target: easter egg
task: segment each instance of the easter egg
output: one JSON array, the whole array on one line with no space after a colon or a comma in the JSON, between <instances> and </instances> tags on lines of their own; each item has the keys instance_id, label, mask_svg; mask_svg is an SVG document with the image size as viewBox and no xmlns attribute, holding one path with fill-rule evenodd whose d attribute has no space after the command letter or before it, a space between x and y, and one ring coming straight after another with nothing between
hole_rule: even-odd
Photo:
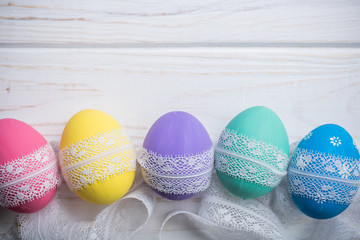
<instances>
[{"instance_id":1,"label":"easter egg","mask_svg":"<svg viewBox=\"0 0 360 240\"><path fill-rule=\"evenodd\" d=\"M232 119L223 131L215 149L215 166L218 177L223 186L229 191L235 195L244 199L258 198L270 192L274 187L278 185L285 173L289 162L289 145L287 133L285 128L279 117L269 108L261 106L257 106L248 109L242 112Z\"/></svg>"},{"instance_id":2,"label":"easter egg","mask_svg":"<svg viewBox=\"0 0 360 240\"><path fill-rule=\"evenodd\" d=\"M325 124L313 130L304 137L293 153L289 167L288 180L290 193L293 200L298 209L308 216L317 219L328 219L336 216L345 210L350 204L359 187L360 181L360 166L359 153L351 136L344 128L334 124Z\"/></svg>"},{"instance_id":3,"label":"easter egg","mask_svg":"<svg viewBox=\"0 0 360 240\"><path fill-rule=\"evenodd\" d=\"M107 114L98 110L89 109L80 111L71 118L66 125L63 132L60 145L60 160L61 170L65 180L70 189L83 199L89 202L99 204L109 204L119 199L128 192L133 183L135 177L136 165L135 153L133 147L130 142L122 127L117 121Z\"/></svg>"},{"instance_id":4,"label":"easter egg","mask_svg":"<svg viewBox=\"0 0 360 240\"><path fill-rule=\"evenodd\" d=\"M189 198L204 190L209 186L211 178L213 165L213 158L211 152L212 142L204 126L194 116L185 112L177 111L167 113L158 119L152 126L147 134L138 160L144 180L153 190L162 196L171 200L181 200Z\"/></svg>"},{"instance_id":5,"label":"easter egg","mask_svg":"<svg viewBox=\"0 0 360 240\"><path fill-rule=\"evenodd\" d=\"M60 182L55 154L51 147L40 133L27 124L21 121L13 119L0 119L0 205L18 213L31 213L39 211L47 205L54 196L56 191L57 186Z\"/></svg>"}]
</instances>

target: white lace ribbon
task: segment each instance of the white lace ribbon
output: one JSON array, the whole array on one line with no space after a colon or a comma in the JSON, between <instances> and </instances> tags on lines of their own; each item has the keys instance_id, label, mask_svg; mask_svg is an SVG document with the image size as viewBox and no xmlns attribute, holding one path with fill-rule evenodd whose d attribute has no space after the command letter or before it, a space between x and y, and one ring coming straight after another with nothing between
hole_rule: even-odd
<instances>
[{"instance_id":1,"label":"white lace ribbon","mask_svg":"<svg viewBox=\"0 0 360 240\"><path fill-rule=\"evenodd\" d=\"M155 198L152 190L145 186L140 186L139 188L131 192L121 199L107 206L99 212L95 219L88 221L74 221L69 215L64 213L61 208L62 204L58 196L52 200L52 202L38 213L34 214L21 214L18 216L19 230L19 234L22 240L41 239L73 239L82 240L119 239L124 240L129 239L145 225L149 219L153 211L155 204ZM147 214L142 214L143 210Z\"/></svg>"},{"instance_id":2,"label":"white lace ribbon","mask_svg":"<svg viewBox=\"0 0 360 240\"><path fill-rule=\"evenodd\" d=\"M360 163L358 159L356 159L313 151L305 150L307 149L297 148L294 153L292 159L289 169L289 187L291 192L295 195L310 198L321 204L327 201L336 202L342 204L350 204L358 189L360 184L360 175L359 173Z\"/></svg>"},{"instance_id":3,"label":"white lace ribbon","mask_svg":"<svg viewBox=\"0 0 360 240\"><path fill-rule=\"evenodd\" d=\"M60 182L55 155L50 145L46 144L33 152L20 158L15 159L0 166L0 205L4 207L15 207L42 197L49 191L55 188Z\"/></svg>"},{"instance_id":4,"label":"white lace ribbon","mask_svg":"<svg viewBox=\"0 0 360 240\"><path fill-rule=\"evenodd\" d=\"M169 213L163 222L160 232L165 228L168 237L174 236L179 238L179 234L185 234L187 238L194 232L194 239L234 239L238 240L287 239L316 239L339 240L360 239L360 192L354 197L353 202L344 212L335 218L324 220L309 219L296 208L289 195L287 178L283 179L281 183L271 192L265 196L258 199L244 200L233 196L222 187L214 175L214 180L208 190L204 192L200 203L193 199L186 200L181 204L184 208L188 207L189 211L181 210ZM18 227L21 239L77 239L81 240L94 239L129 239L151 218L156 203L155 194L149 187L141 184L141 176L138 170L132 192L123 198L100 211L96 217L87 217L86 221L74 221L74 208L80 211L88 212L90 205L84 202L78 205L70 207L68 196L72 200L73 195L67 187L60 187L56 198L45 208L37 213L31 214L20 214L18 218ZM178 215L186 215L191 226L186 232L174 231L173 227L166 229L168 219L183 226L185 221L176 222ZM137 239L144 238L144 234L150 232L154 233L154 227L157 221L154 219L149 222L148 230L136 235ZM0 234L0 239L14 239L13 231L16 225L4 234ZM167 207L179 208L178 202L165 202ZM199 204L200 212L190 212L190 209L194 209L194 204ZM154 217L159 217L162 209L158 208ZM145 235L149 238L154 236Z\"/></svg>"},{"instance_id":5,"label":"white lace ribbon","mask_svg":"<svg viewBox=\"0 0 360 240\"><path fill-rule=\"evenodd\" d=\"M175 216L181 214L185 215L197 225L203 229L203 233L210 239L272 239L276 240L281 239L290 239L285 232L276 216L268 209L268 203L269 201L266 196L255 200L242 200L232 195L225 190L223 188L216 177L214 177L210 186L206 192L204 192L200 206L199 213L197 214L185 211L175 211L170 213L163 222L161 230L169 220Z\"/></svg>"},{"instance_id":6,"label":"white lace ribbon","mask_svg":"<svg viewBox=\"0 0 360 240\"><path fill-rule=\"evenodd\" d=\"M70 188L75 191L80 189L96 181L102 181L108 179L112 176L121 174L127 172L136 170L136 162L134 150L123 130L120 128L106 131L94 136L92 136L65 147L60 152L59 156L63 174Z\"/></svg>"},{"instance_id":7,"label":"white lace ribbon","mask_svg":"<svg viewBox=\"0 0 360 240\"><path fill-rule=\"evenodd\" d=\"M235 131L225 128L221 135L215 150L215 168L219 171L228 175L255 183L263 186L274 187L279 184L284 175L286 175L286 171L289 161L288 155L278 148L272 145L261 142L247 137L248 136L237 134Z\"/></svg>"},{"instance_id":8,"label":"white lace ribbon","mask_svg":"<svg viewBox=\"0 0 360 240\"><path fill-rule=\"evenodd\" d=\"M141 149L138 155L138 161L141 167L141 171L145 181L147 184L158 191L170 194L191 194L198 193L204 190L209 186L212 174L213 164L213 157L211 150L205 151L199 154L186 156L177 156L173 157L169 156L162 156L146 149Z\"/></svg>"}]
</instances>

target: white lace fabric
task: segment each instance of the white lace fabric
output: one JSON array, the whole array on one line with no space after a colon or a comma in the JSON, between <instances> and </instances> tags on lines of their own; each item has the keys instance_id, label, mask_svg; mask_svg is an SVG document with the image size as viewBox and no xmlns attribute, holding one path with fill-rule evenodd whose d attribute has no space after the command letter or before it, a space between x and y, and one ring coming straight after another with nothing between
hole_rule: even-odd
<instances>
[{"instance_id":1,"label":"white lace fabric","mask_svg":"<svg viewBox=\"0 0 360 240\"><path fill-rule=\"evenodd\" d=\"M337 240L349 240L360 239L360 191L354 196L352 204L341 214L335 218L324 220L311 219L300 212L295 206L289 193L287 178L283 178L281 182L273 191L261 198L249 200L243 200L232 195L221 186L216 176L214 176L210 187L202 195L201 201L198 212L182 210L170 212L163 220L163 225L158 229L160 238L162 230L166 230L167 223L170 219L177 224L181 224L175 216L180 215L187 216L192 228L185 232L186 238L191 239L192 229L196 229L193 239L259 240L267 239L306 240L318 239ZM20 239L75 239L79 240L98 239L131 239L148 222L150 231L154 232L154 224L148 221L153 214L156 218L162 215L158 212L154 214L154 208L156 204L156 195L147 185L143 184L140 171L137 171L134 185L130 193L118 201L99 210L96 217L81 221L72 220L72 209L64 206L64 202L74 201L75 196L64 184L58 190L55 199L46 207L37 213L29 214L19 214L17 223L6 232L0 235L0 239L14 239L18 232ZM77 209L87 212L92 205L84 201L84 205L76 204ZM180 232L172 228L167 230L167 236L179 237ZM188 209L193 209L194 201L190 199L182 202L182 209L186 208L186 204L193 206ZM170 201L165 204L172 204L174 209L179 208L179 202ZM157 239L152 233L146 235L146 239ZM136 238L144 238L144 231ZM74 195L66 197L66 193ZM156 207L156 211L162 210Z\"/></svg>"},{"instance_id":2,"label":"white lace fabric","mask_svg":"<svg viewBox=\"0 0 360 240\"><path fill-rule=\"evenodd\" d=\"M50 145L46 144L33 152L21 157L8 162L0 166L0 205L4 207L16 207L42 197L49 191L55 188L60 182L55 155Z\"/></svg>"},{"instance_id":3,"label":"white lace fabric","mask_svg":"<svg viewBox=\"0 0 360 240\"><path fill-rule=\"evenodd\" d=\"M119 175L126 172L135 171L136 167L135 151L121 127L116 129L109 130L87 138L65 147L61 150L59 155L62 171L63 174L70 188L75 191L83 188L96 181L103 181L115 175Z\"/></svg>"},{"instance_id":4,"label":"white lace fabric","mask_svg":"<svg viewBox=\"0 0 360 240\"><path fill-rule=\"evenodd\" d=\"M289 169L289 185L290 191L295 195L310 198L321 204L326 201L335 202L341 204L350 204L359 187L360 182L359 165L360 167L359 160L351 158L322 153L315 151L311 151L301 148L297 148L294 153Z\"/></svg>"},{"instance_id":5,"label":"white lace fabric","mask_svg":"<svg viewBox=\"0 0 360 240\"><path fill-rule=\"evenodd\" d=\"M148 220L152 213L155 203L155 199L151 190L141 185L141 187L114 203L101 210L98 215L94 219L87 221L76 221L71 219L66 213L62 212L61 206L61 201L58 196L46 207L38 213L32 214L22 214L18 216L19 232L20 238L24 240L41 239L73 239L82 240L119 239L124 240L129 239L138 231L139 231ZM140 211L146 211L147 213L143 218L139 219L139 217L135 218L134 216L141 216Z\"/></svg>"},{"instance_id":6,"label":"white lace fabric","mask_svg":"<svg viewBox=\"0 0 360 240\"><path fill-rule=\"evenodd\" d=\"M175 211L169 214L162 224L162 229L169 219L177 215L182 214L186 215L196 225L203 229L204 237L211 239L272 239L276 240L283 239L289 239L280 222L274 213L269 208L270 198L267 196L257 199L245 200L235 197L224 189L219 182L216 176L213 176L211 185L203 194L198 214L184 211Z\"/></svg>"},{"instance_id":7,"label":"white lace fabric","mask_svg":"<svg viewBox=\"0 0 360 240\"><path fill-rule=\"evenodd\" d=\"M213 161L212 156L213 158L212 152L209 150L199 154L186 156L174 156L176 157L168 156L162 156L153 152L143 148L139 151L138 156L138 161L143 168L150 170L154 173L158 175L171 176L186 176L194 174L195 175L201 172L206 172L212 169Z\"/></svg>"},{"instance_id":8,"label":"white lace fabric","mask_svg":"<svg viewBox=\"0 0 360 240\"><path fill-rule=\"evenodd\" d=\"M214 223L219 226L230 229L243 231L244 232L251 233L255 236L266 239L281 239L284 233L279 220L276 217L268 208L266 204L268 202L266 197L255 200L242 200L232 195L223 189L216 177L214 177L213 183L204 195L198 215ZM239 232L234 231L234 239Z\"/></svg>"},{"instance_id":9,"label":"white lace fabric","mask_svg":"<svg viewBox=\"0 0 360 240\"><path fill-rule=\"evenodd\" d=\"M109 205L102 208L94 218L80 221L74 220L73 211L65 207L63 195L74 194L64 185L61 186L55 197L48 206L36 213L30 214L19 214L17 218L19 237L24 240L43 239L59 239L63 240L67 239L86 240L128 240L147 223L152 213L155 206L155 193L144 184L139 171L137 170L134 184L127 195L121 199ZM84 202L84 206L79 205L75 208L81 208L86 212L94 205ZM13 231L11 227L6 234L10 236ZM3 237L5 239L14 239L12 238L6 238L5 233Z\"/></svg>"},{"instance_id":10,"label":"white lace fabric","mask_svg":"<svg viewBox=\"0 0 360 240\"><path fill-rule=\"evenodd\" d=\"M205 151L199 154L184 156L179 155L174 157L168 156L162 156L146 149L141 149L138 155L138 161L141 167L141 171L145 181L147 184L158 191L170 194L191 194L198 193L209 187L212 174L213 162L213 156L211 150Z\"/></svg>"},{"instance_id":11,"label":"white lace fabric","mask_svg":"<svg viewBox=\"0 0 360 240\"><path fill-rule=\"evenodd\" d=\"M153 188L161 192L180 195L181 194L191 194L198 193L204 190L209 187L212 174L211 170L207 172L198 176L189 177L173 178L157 176L143 168L141 168L142 174L146 183Z\"/></svg>"},{"instance_id":12,"label":"white lace fabric","mask_svg":"<svg viewBox=\"0 0 360 240\"><path fill-rule=\"evenodd\" d=\"M274 187L279 184L284 175L286 175L286 171L289 161L288 155L278 148L272 145L253 139L246 137L248 136L237 134L235 131L225 128L221 135L215 151L215 168L219 171L230 176L246 180L261 185L269 187Z\"/></svg>"}]
</instances>

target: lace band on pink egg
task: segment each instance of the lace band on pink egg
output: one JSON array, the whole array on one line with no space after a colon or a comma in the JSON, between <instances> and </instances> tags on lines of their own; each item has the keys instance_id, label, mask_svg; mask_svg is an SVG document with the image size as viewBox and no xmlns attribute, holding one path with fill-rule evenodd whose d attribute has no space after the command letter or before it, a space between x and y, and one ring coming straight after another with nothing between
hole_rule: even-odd
<instances>
[{"instance_id":1,"label":"lace band on pink egg","mask_svg":"<svg viewBox=\"0 0 360 240\"><path fill-rule=\"evenodd\" d=\"M96 181L103 181L115 175L136 170L136 164L135 153L132 146L129 142L126 135L122 129L113 129L111 130L105 131L97 135L89 137L66 147L60 151L59 156L63 174L70 188L74 191L79 190Z\"/></svg>"},{"instance_id":2,"label":"lace band on pink egg","mask_svg":"<svg viewBox=\"0 0 360 240\"><path fill-rule=\"evenodd\" d=\"M169 156L161 156L153 152L143 148L138 155L138 161L142 168L141 169L145 182L150 186L158 191L170 194L189 194L198 193L209 187L212 174L213 162L213 156L211 150L209 150L199 154L186 156L177 156L173 157Z\"/></svg>"},{"instance_id":3,"label":"lace band on pink egg","mask_svg":"<svg viewBox=\"0 0 360 240\"><path fill-rule=\"evenodd\" d=\"M54 152L49 144L47 144L34 151L34 152L6 163L0 166L0 205L4 207L16 207L25 203L42 197L50 190L55 188L60 182L57 165Z\"/></svg>"}]
</instances>

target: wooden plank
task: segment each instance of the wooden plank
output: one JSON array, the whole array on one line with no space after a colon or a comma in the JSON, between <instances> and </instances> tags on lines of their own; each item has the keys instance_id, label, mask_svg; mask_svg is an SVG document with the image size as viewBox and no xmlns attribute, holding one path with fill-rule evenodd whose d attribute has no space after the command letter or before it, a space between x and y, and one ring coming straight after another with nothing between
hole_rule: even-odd
<instances>
[{"instance_id":1,"label":"wooden plank","mask_svg":"<svg viewBox=\"0 0 360 240\"><path fill-rule=\"evenodd\" d=\"M20 119L32 125L49 140L59 140L66 121L79 110L90 108L100 109L110 114L126 127L133 142L139 147L150 127L158 117L171 110L182 110L190 112L202 122L215 143L225 125L237 114L248 107L256 105L266 105L277 112L285 124L291 141L297 140L319 125L331 122L344 126L359 142L360 136L360 49L288 48L239 48L189 48L121 49L56 49L18 48L16 49L0 49L0 118L9 117Z\"/></svg>"},{"instance_id":2,"label":"wooden plank","mask_svg":"<svg viewBox=\"0 0 360 240\"><path fill-rule=\"evenodd\" d=\"M29 2L24 0L0 0L0 44L32 44L36 46L42 44L60 44L77 45L88 44L110 44L124 46L132 45L185 44L185 46L211 44L220 45L235 45L243 43L249 43L257 45L295 44L328 44L350 43L360 44L360 2L351 0L291 1L282 0L268 1L211 0L181 1L170 0L136 1L126 1L108 0L99 2L95 0L85 1L74 1L70 0L56 1L38 0Z\"/></svg>"}]
</instances>

